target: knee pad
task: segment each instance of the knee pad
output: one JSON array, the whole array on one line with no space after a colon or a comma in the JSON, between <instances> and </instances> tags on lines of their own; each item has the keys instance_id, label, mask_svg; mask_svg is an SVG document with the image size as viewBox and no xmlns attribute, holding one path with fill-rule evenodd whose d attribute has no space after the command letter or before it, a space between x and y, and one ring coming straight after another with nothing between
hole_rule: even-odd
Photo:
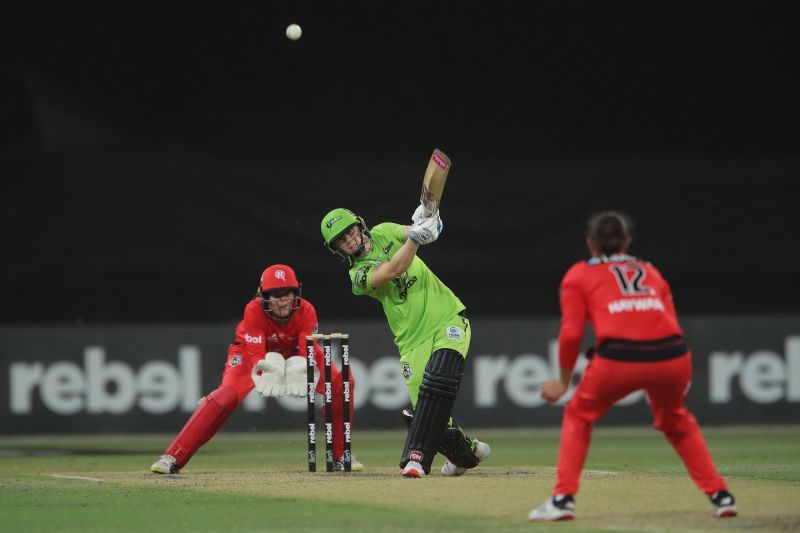
<instances>
[{"instance_id":1,"label":"knee pad","mask_svg":"<svg viewBox=\"0 0 800 533\"><path fill-rule=\"evenodd\" d=\"M434 396L446 398L455 398L459 389L463 373L464 358L458 352L448 349L441 349L434 352L427 363L420 388L420 397L424 393Z\"/></svg>"},{"instance_id":2,"label":"knee pad","mask_svg":"<svg viewBox=\"0 0 800 533\"><path fill-rule=\"evenodd\" d=\"M214 402L221 413L226 413L232 412L238 404L238 395L235 389L229 386L223 386L218 388L208 395L204 400Z\"/></svg>"}]
</instances>

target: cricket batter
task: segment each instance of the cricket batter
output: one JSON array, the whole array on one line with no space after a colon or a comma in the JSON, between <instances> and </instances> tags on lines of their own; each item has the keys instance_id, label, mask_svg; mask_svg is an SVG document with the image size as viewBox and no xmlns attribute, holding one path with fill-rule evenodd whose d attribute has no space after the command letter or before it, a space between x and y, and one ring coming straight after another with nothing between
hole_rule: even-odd
<instances>
[{"instance_id":1,"label":"cricket batter","mask_svg":"<svg viewBox=\"0 0 800 533\"><path fill-rule=\"evenodd\" d=\"M228 355L220 387L201 400L197 408L182 430L165 452L151 467L153 473L170 474L179 472L203 444L212 438L237 407L254 388L265 397L295 396L304 397L307 393L306 336L316 333L318 328L317 314L312 304L301 297L301 286L292 267L276 263L263 271L256 297L246 305L243 319L236 328L236 340L228 347ZM338 459L335 468L343 471L342 396L342 378L337 368L332 365L334 436L334 457ZM319 369L323 367L323 351L315 342L315 361ZM352 471L363 471L363 465L352 456ZM316 389L320 393L324 393L324 377L320 374ZM353 401L349 420L353 420ZM354 390L352 375L350 389Z\"/></svg>"},{"instance_id":2,"label":"cricket batter","mask_svg":"<svg viewBox=\"0 0 800 533\"><path fill-rule=\"evenodd\" d=\"M593 426L614 403L635 391L644 389L654 420L654 427L662 432L679 455L697 487L710 497L715 517L737 516L737 508L724 479L718 474L697 421L683 404L692 375L691 354L679 325L669 285L653 264L626 254L631 242L631 219L623 213L608 211L589 219L587 245L591 259L574 264L566 273L560 287L561 322L559 342L560 379L543 383L542 396L548 402L554 403L568 390L587 319L593 325L596 341L593 355L573 396L564 408L557 468L557 482L551 497L528 515L531 522L574 519L574 495L578 492L580 475L588 450Z\"/></svg>"},{"instance_id":3,"label":"cricket batter","mask_svg":"<svg viewBox=\"0 0 800 533\"><path fill-rule=\"evenodd\" d=\"M417 255L419 247L434 242L442 231L442 222L438 212L426 218L421 205L412 217L414 224L409 226L392 223L382 223L369 230L362 218L343 208L334 209L323 217L321 227L325 245L348 264L353 294L371 296L380 302L394 336L414 412L400 462L402 477L419 478L429 474L435 453L440 452L448 458L442 468L442 473L447 476L460 476L489 456L490 448L487 444L468 437L450 416L460 385L471 336L470 324L464 313L465 307L449 288L444 285Z\"/></svg>"}]
</instances>

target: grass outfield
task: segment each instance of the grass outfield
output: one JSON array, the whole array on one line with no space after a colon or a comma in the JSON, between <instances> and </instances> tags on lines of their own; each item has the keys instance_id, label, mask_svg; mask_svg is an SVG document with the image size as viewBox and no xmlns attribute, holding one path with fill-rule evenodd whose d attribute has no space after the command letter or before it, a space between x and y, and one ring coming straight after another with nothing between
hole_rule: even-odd
<instances>
[{"instance_id":1,"label":"grass outfield","mask_svg":"<svg viewBox=\"0 0 800 533\"><path fill-rule=\"evenodd\" d=\"M731 519L713 519L709 502L691 483L678 458L660 434L650 429L597 428L577 501L577 521L552 524L528 524L526 513L548 495L553 484L558 437L556 430L477 431L475 435L493 445L489 460L461 478L445 478L437 473L442 460L436 457L434 474L423 480L401 479L396 465L405 434L398 432L355 432L354 452L366 467L364 472L347 474L306 473L304 433L221 434L207 444L178 476L157 476L148 469L174 435L0 437L0 531L401 531L410 530L427 531L718 531L727 529L765 531L800 530L800 426L744 428L704 428L715 462L736 496L741 516Z\"/></svg>"}]
</instances>

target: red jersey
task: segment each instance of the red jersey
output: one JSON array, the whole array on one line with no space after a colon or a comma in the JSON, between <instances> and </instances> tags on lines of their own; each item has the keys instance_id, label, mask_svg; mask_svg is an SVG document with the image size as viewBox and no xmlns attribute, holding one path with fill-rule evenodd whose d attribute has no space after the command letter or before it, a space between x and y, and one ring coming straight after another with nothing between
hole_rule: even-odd
<instances>
[{"instance_id":1,"label":"red jersey","mask_svg":"<svg viewBox=\"0 0 800 533\"><path fill-rule=\"evenodd\" d=\"M593 326L597 347L601 346L607 339L621 339L633 341L648 341L683 335L676 314L669 285L656 268L648 262L623 254L598 257L576 263L565 274L560 287L560 303L562 315L559 337L559 359L561 368L570 369L574 368L578 355L586 321Z\"/></svg>"},{"instance_id":2,"label":"red jersey","mask_svg":"<svg viewBox=\"0 0 800 533\"><path fill-rule=\"evenodd\" d=\"M278 352L285 358L293 356L306 356L306 336L316 333L318 328L318 321L316 312L312 304L301 298L299 309L295 310L288 322L280 325L270 318L265 311L260 300L256 298L250 301L245 308L243 320L239 323L236 329L236 341L245 348L249 359L252 365L265 357L266 352ZM319 362L323 356L321 348L315 343L315 360Z\"/></svg>"}]
</instances>

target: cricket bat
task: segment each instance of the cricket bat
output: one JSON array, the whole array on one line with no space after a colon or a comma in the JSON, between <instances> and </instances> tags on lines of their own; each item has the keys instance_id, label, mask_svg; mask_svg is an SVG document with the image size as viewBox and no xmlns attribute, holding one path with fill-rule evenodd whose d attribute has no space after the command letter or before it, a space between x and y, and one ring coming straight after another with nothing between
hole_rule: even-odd
<instances>
[{"instance_id":1,"label":"cricket bat","mask_svg":"<svg viewBox=\"0 0 800 533\"><path fill-rule=\"evenodd\" d=\"M420 201L426 212L426 216L432 215L439 208L447 176L451 166L451 162L447 155L439 149L435 149L428 163L424 176Z\"/></svg>"}]
</instances>

